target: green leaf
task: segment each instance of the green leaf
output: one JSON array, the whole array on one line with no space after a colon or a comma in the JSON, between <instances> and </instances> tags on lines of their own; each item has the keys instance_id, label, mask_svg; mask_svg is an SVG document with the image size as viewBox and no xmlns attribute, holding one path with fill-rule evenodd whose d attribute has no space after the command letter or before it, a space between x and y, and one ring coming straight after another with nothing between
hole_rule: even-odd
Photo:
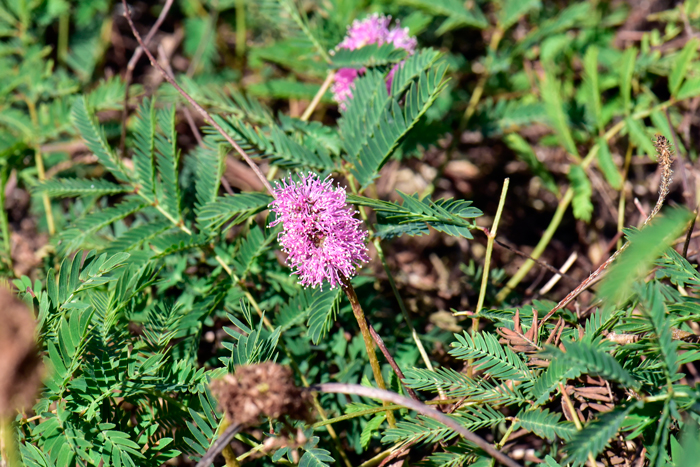
<instances>
[{"instance_id":1,"label":"green leaf","mask_svg":"<svg viewBox=\"0 0 700 467\"><path fill-rule=\"evenodd\" d=\"M652 283L646 287L642 298L645 315L652 326L657 341L659 346L661 360L668 381L670 382L679 370L678 357L678 342L673 339L671 327L667 309L658 283Z\"/></svg>"},{"instance_id":2,"label":"green leaf","mask_svg":"<svg viewBox=\"0 0 700 467\"><path fill-rule=\"evenodd\" d=\"M564 344L566 349L564 353L558 357L572 363L572 367L585 368L584 372L597 376L601 376L607 380L619 382L627 387L635 388L639 388L639 382L635 380L629 372L623 368L618 361L606 352L600 349L600 342L595 343L588 341L572 341Z\"/></svg>"},{"instance_id":3,"label":"green leaf","mask_svg":"<svg viewBox=\"0 0 700 467\"><path fill-rule=\"evenodd\" d=\"M669 90L672 96L676 96L677 93L681 86L682 82L686 75L690 63L693 59L697 50L700 45L700 40L693 38L688 41L682 50L678 54L672 66L671 72L669 76Z\"/></svg>"},{"instance_id":4,"label":"green leaf","mask_svg":"<svg viewBox=\"0 0 700 467\"><path fill-rule=\"evenodd\" d=\"M497 337L487 332L480 332L472 337L465 331L463 335L455 334L457 342L453 342L449 354L461 360L474 359L473 366L496 378L503 380L528 381L532 379L532 374L520 357L508 347L500 345Z\"/></svg>"},{"instance_id":5,"label":"green leaf","mask_svg":"<svg viewBox=\"0 0 700 467\"><path fill-rule=\"evenodd\" d=\"M276 229L268 233L267 237L263 236L263 231L256 225L253 226L246 237L241 239L240 243L233 261L233 265L237 275L241 278L245 277L249 271L255 259L268 249L271 242L277 239Z\"/></svg>"},{"instance_id":6,"label":"green leaf","mask_svg":"<svg viewBox=\"0 0 700 467\"><path fill-rule=\"evenodd\" d=\"M561 85L551 70L547 70L540 82L540 93L544 101L547 114L551 125L555 131L560 143L568 153L572 155L578 160L580 156L570 130L570 125L569 120L564 111L561 94Z\"/></svg>"},{"instance_id":7,"label":"green leaf","mask_svg":"<svg viewBox=\"0 0 700 467\"><path fill-rule=\"evenodd\" d=\"M544 187L559 197L559 191L553 177L542 162L540 162L531 146L523 137L516 133L512 133L505 136L504 140L510 149L516 152L518 158L526 163L532 172L542 180Z\"/></svg>"},{"instance_id":8,"label":"green leaf","mask_svg":"<svg viewBox=\"0 0 700 467\"><path fill-rule=\"evenodd\" d=\"M572 201L574 217L589 222L593 211L593 206L591 201L592 191L592 187L587 175L584 170L580 165L570 164L568 176L571 186L574 192L574 196Z\"/></svg>"},{"instance_id":9,"label":"green leaf","mask_svg":"<svg viewBox=\"0 0 700 467\"><path fill-rule=\"evenodd\" d=\"M370 44L360 48L353 50L341 48L336 50L332 56L332 68L352 68L357 69L388 65L400 62L406 57L406 50L395 48L394 44L388 43L383 45L375 44Z\"/></svg>"},{"instance_id":10,"label":"green leaf","mask_svg":"<svg viewBox=\"0 0 700 467\"><path fill-rule=\"evenodd\" d=\"M307 325L308 327L308 334L311 340L314 344L318 344L321 338L330 328L338 314L340 303L342 296L340 288L323 291L313 291L313 301L308 312L309 318Z\"/></svg>"},{"instance_id":11,"label":"green leaf","mask_svg":"<svg viewBox=\"0 0 700 467\"><path fill-rule=\"evenodd\" d=\"M562 358L557 358L561 352L557 352L557 354L552 358L548 367L535 381L530 392L531 396L535 399L535 405L539 406L543 404L548 400L551 393L557 389L559 384L580 376L583 371L581 367L574 365Z\"/></svg>"},{"instance_id":12,"label":"green leaf","mask_svg":"<svg viewBox=\"0 0 700 467\"><path fill-rule=\"evenodd\" d=\"M378 429L382 424L386 418L386 413L376 415L366 423L361 432L360 438L360 442L363 449L367 449L373 435Z\"/></svg>"},{"instance_id":13,"label":"green leaf","mask_svg":"<svg viewBox=\"0 0 700 467\"><path fill-rule=\"evenodd\" d=\"M481 211L472 207L470 201L443 199L433 202L427 198L419 199L417 195L411 196L398 192L404 201L402 205L390 202L353 195L347 195L347 201L355 205L368 206L381 214L379 234L386 236L407 233L411 235L419 235L426 233L423 227L427 224L437 230L453 236L459 236L470 239L472 238L470 230L474 226L466 220L471 219L482 215ZM399 230L386 230L385 224L397 225L404 228Z\"/></svg>"},{"instance_id":14,"label":"green leaf","mask_svg":"<svg viewBox=\"0 0 700 467\"><path fill-rule=\"evenodd\" d=\"M157 133L155 138L156 158L161 189L159 203L173 218L180 219L180 192L178 180L179 151L177 148L177 134L175 128L175 106L168 106L170 107L158 110L156 115L161 132Z\"/></svg>"},{"instance_id":15,"label":"green leaf","mask_svg":"<svg viewBox=\"0 0 700 467\"><path fill-rule=\"evenodd\" d=\"M598 166L608 182L614 189L619 190L622 186L622 178L619 171L612 158L609 147L605 138L598 138Z\"/></svg>"},{"instance_id":16,"label":"green leaf","mask_svg":"<svg viewBox=\"0 0 700 467\"><path fill-rule=\"evenodd\" d=\"M130 186L116 184L103 179L53 179L40 182L31 190L36 193L45 193L51 197L69 197L92 196L99 196L123 193L133 190Z\"/></svg>"},{"instance_id":17,"label":"green leaf","mask_svg":"<svg viewBox=\"0 0 700 467\"><path fill-rule=\"evenodd\" d=\"M523 16L532 10L539 10L542 6L540 0L505 0L497 14L498 25L503 32L508 29L513 25Z\"/></svg>"},{"instance_id":18,"label":"green leaf","mask_svg":"<svg viewBox=\"0 0 700 467\"><path fill-rule=\"evenodd\" d=\"M72 109L72 119L74 124L77 128L89 149L93 152L103 166L115 176L119 181L130 183L130 178L126 173L122 163L107 142L103 130L97 123L87 105L85 98L81 96L76 99Z\"/></svg>"},{"instance_id":19,"label":"green leaf","mask_svg":"<svg viewBox=\"0 0 700 467\"><path fill-rule=\"evenodd\" d=\"M638 52L636 48L630 47L624 51L621 62L622 62L620 70L620 91L623 101L624 113L629 114L632 108L631 101L632 79L634 73L636 57Z\"/></svg>"},{"instance_id":20,"label":"green leaf","mask_svg":"<svg viewBox=\"0 0 700 467\"><path fill-rule=\"evenodd\" d=\"M586 106L589 117L600 133L604 130L602 115L602 107L598 71L598 49L594 44L587 48L583 61L584 69L584 84L586 91Z\"/></svg>"},{"instance_id":21,"label":"green leaf","mask_svg":"<svg viewBox=\"0 0 700 467\"><path fill-rule=\"evenodd\" d=\"M666 249L684 231L691 215L686 209L667 209L664 214L656 217L653 221L640 231L628 236L629 246L623 251L610 268L599 288L598 293L601 298L613 303L625 300L630 293L632 284L646 275L655 261Z\"/></svg>"},{"instance_id":22,"label":"green leaf","mask_svg":"<svg viewBox=\"0 0 700 467\"><path fill-rule=\"evenodd\" d=\"M679 100L683 100L695 97L700 95L700 77L694 77L686 80L681 87L676 97Z\"/></svg>"},{"instance_id":23,"label":"green leaf","mask_svg":"<svg viewBox=\"0 0 700 467\"><path fill-rule=\"evenodd\" d=\"M568 440L577 430L572 422L559 423L562 415L558 413L552 413L545 409L532 409L534 410L522 411L516 417L521 427L531 432L535 433L539 437L553 441L558 437L564 440Z\"/></svg>"},{"instance_id":24,"label":"green leaf","mask_svg":"<svg viewBox=\"0 0 700 467\"><path fill-rule=\"evenodd\" d=\"M470 3L468 10L464 3L458 0L400 0L400 4L422 9L434 15L448 16L448 18L438 30L436 34L440 35L452 29L468 26L483 29L488 26L488 22L476 3Z\"/></svg>"},{"instance_id":25,"label":"green leaf","mask_svg":"<svg viewBox=\"0 0 700 467\"><path fill-rule=\"evenodd\" d=\"M196 208L199 209L207 204L216 200L218 194L221 177L223 174L225 158L227 154L226 146L220 145L216 148L200 145L195 151L194 156L196 160L195 182Z\"/></svg>"},{"instance_id":26,"label":"green leaf","mask_svg":"<svg viewBox=\"0 0 700 467\"><path fill-rule=\"evenodd\" d=\"M82 218L77 220L69 229L59 234L62 240L59 246L61 252L65 254L78 248L92 235L115 222L124 218L144 208L148 205L136 199L130 199L111 207L89 214Z\"/></svg>"},{"instance_id":27,"label":"green leaf","mask_svg":"<svg viewBox=\"0 0 700 467\"><path fill-rule=\"evenodd\" d=\"M631 117L626 117L625 124L629 134L630 138L635 145L646 152L655 162L657 158L656 150L645 126L637 120L636 120Z\"/></svg>"},{"instance_id":28,"label":"green leaf","mask_svg":"<svg viewBox=\"0 0 700 467\"><path fill-rule=\"evenodd\" d=\"M147 98L142 101L138 111L138 116L135 121L133 138L134 142L134 152L133 161L136 180L139 185L139 193L147 199L153 201L155 200L155 172L154 165L156 122L155 106L153 104L153 100Z\"/></svg>"},{"instance_id":29,"label":"green leaf","mask_svg":"<svg viewBox=\"0 0 700 467\"><path fill-rule=\"evenodd\" d=\"M231 221L233 225L241 223L252 216L266 209L273 198L267 194L250 192L252 193L242 193L220 197L202 207L197 209L197 222L205 229L213 231L217 231L226 223Z\"/></svg>"},{"instance_id":30,"label":"green leaf","mask_svg":"<svg viewBox=\"0 0 700 467\"><path fill-rule=\"evenodd\" d=\"M595 458L601 453L612 437L616 435L625 418L636 405L631 404L630 405L619 407L610 412L603 414L596 420L586 426L582 430L575 433L567 446L567 459L575 465L582 465L586 463L589 453Z\"/></svg>"},{"instance_id":31,"label":"green leaf","mask_svg":"<svg viewBox=\"0 0 700 467\"><path fill-rule=\"evenodd\" d=\"M369 128L354 164L353 173L363 189L368 187L378 175L380 169L398 146L401 141L414 126L435 100L446 84L444 77L447 67L443 65L434 67L426 73L422 73L417 80L411 84L405 96L405 102L402 110L397 100L391 99L389 104L383 110L375 126ZM399 96L394 93L395 80L392 84L392 95L398 100Z\"/></svg>"},{"instance_id":32,"label":"green leaf","mask_svg":"<svg viewBox=\"0 0 700 467\"><path fill-rule=\"evenodd\" d=\"M335 461L331 455L330 457L330 452L324 449L316 448L312 448L307 450L302 457L299 462L299 467L330 467L330 463L334 463Z\"/></svg>"}]
</instances>

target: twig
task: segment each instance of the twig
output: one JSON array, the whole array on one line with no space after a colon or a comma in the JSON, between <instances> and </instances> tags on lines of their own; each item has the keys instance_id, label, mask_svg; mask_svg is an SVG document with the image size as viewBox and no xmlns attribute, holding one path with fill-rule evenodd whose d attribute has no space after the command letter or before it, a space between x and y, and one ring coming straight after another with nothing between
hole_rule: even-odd
<instances>
[{"instance_id":1,"label":"twig","mask_svg":"<svg viewBox=\"0 0 700 467\"><path fill-rule=\"evenodd\" d=\"M559 383L559 389L565 402L568 409L571 413L571 416L577 430L581 431L583 428L581 420L580 420L571 400L566 392L562 383ZM591 467L596 467L597 465L593 456L589 451L588 457Z\"/></svg>"},{"instance_id":2,"label":"twig","mask_svg":"<svg viewBox=\"0 0 700 467\"><path fill-rule=\"evenodd\" d=\"M495 244L496 244L511 251L517 255L535 262L535 263L551 272L555 274L561 274L561 271L544 261L540 259L534 258L526 253L519 250L513 246L508 244L501 240L495 239ZM563 277L574 282L576 280L568 274L562 274Z\"/></svg>"},{"instance_id":3,"label":"twig","mask_svg":"<svg viewBox=\"0 0 700 467\"><path fill-rule=\"evenodd\" d=\"M539 293L542 295L550 291L554 286L560 280L562 276L574 263L577 260L578 256L576 252L573 252L562 266L557 274L550 279L540 290Z\"/></svg>"},{"instance_id":4,"label":"twig","mask_svg":"<svg viewBox=\"0 0 700 467\"><path fill-rule=\"evenodd\" d=\"M456 431L466 439L476 445L501 463L509 467L522 467L518 463L505 454L497 450L489 443L477 435L469 431L450 417L422 403L389 391L352 384L336 383L325 383L312 386L309 389L320 392L331 393L352 394L393 403L398 405L402 405L423 415L431 418Z\"/></svg>"},{"instance_id":5,"label":"twig","mask_svg":"<svg viewBox=\"0 0 700 467\"><path fill-rule=\"evenodd\" d=\"M658 136L655 142L655 146L659 156L659 164L662 169L662 180L659 189L659 196L655 206L642 225L646 226L653 219L660 210L668 193L670 184L672 180L672 172L671 168L672 160L672 153L667 139L662 136ZM586 279L555 306L542 320L543 323L557 311L567 305L573 300L582 292L592 285L592 284L621 253L628 247L630 242L626 243L611 256Z\"/></svg>"},{"instance_id":6,"label":"twig","mask_svg":"<svg viewBox=\"0 0 700 467\"><path fill-rule=\"evenodd\" d=\"M687 233L682 252L682 256L687 259L687 254L690 242L697 218L698 212L698 211L697 207L694 211L694 216L691 223Z\"/></svg>"},{"instance_id":7,"label":"twig","mask_svg":"<svg viewBox=\"0 0 700 467\"><path fill-rule=\"evenodd\" d=\"M347 277L341 275L342 284L342 288L351 305L353 312L361 331L371 367L377 384L382 390L386 390L386 386L376 354L374 347L374 341L369 330L369 326L354 289L350 281ZM386 411L387 421L391 427L396 427L396 422L392 411Z\"/></svg>"},{"instance_id":8,"label":"twig","mask_svg":"<svg viewBox=\"0 0 700 467\"><path fill-rule=\"evenodd\" d=\"M162 10L158 17L146 36L143 42L139 41L140 45L137 47L128 63L124 78L125 84L124 102L121 121L122 125L120 141L120 154L125 157L126 122L128 115L129 88L133 77L133 71L145 48L150 42L162 24L174 1L175 0L166 0ZM128 7L124 1L125 15L128 15ZM129 22L133 30L133 25L129 18Z\"/></svg>"},{"instance_id":9,"label":"twig","mask_svg":"<svg viewBox=\"0 0 700 467\"><path fill-rule=\"evenodd\" d=\"M239 430L241 429L242 425L238 424L233 424L228 426L196 465L195 467L207 467L212 464L217 455L222 452L225 447L231 442Z\"/></svg>"},{"instance_id":10,"label":"twig","mask_svg":"<svg viewBox=\"0 0 700 467\"><path fill-rule=\"evenodd\" d=\"M409 395L415 400L420 400L414 390L406 385L404 382L405 376L393 357L389 352L382 338L376 331L370 323L369 329L374 341L380 349L382 353L389 363L402 384Z\"/></svg>"},{"instance_id":11,"label":"twig","mask_svg":"<svg viewBox=\"0 0 700 467\"><path fill-rule=\"evenodd\" d=\"M321 99L328 89L332 83L334 78L335 73L334 70L330 70L326 78L319 89L307 108L305 110L301 118L302 121L307 121L317 106Z\"/></svg>"},{"instance_id":12,"label":"twig","mask_svg":"<svg viewBox=\"0 0 700 467\"><path fill-rule=\"evenodd\" d=\"M152 65L160 72L164 79L170 83L202 116L207 122L221 134L224 138L242 157L254 172L272 196L276 197L275 193L270 183L265 177L258 166L255 163L245 152L223 129L205 109L200 105L176 83L158 63L150 51L145 47L142 39L135 27L127 7L126 0L122 0L124 7L124 13L130 25L132 32L148 57Z\"/></svg>"}]
</instances>

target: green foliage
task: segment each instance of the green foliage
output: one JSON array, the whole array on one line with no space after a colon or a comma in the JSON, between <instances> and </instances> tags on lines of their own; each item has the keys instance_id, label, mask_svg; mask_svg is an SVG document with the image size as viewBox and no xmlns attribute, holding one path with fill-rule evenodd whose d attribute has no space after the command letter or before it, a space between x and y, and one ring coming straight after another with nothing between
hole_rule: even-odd
<instances>
[{"instance_id":1,"label":"green foliage","mask_svg":"<svg viewBox=\"0 0 700 467\"><path fill-rule=\"evenodd\" d=\"M480 266L459 267L469 253L482 265L472 233L482 212L462 197L469 192L493 216L491 158L512 178L497 239L524 229L554 241L526 253L551 255L554 242L581 252L569 239L574 218L589 222L599 240L617 228L600 205L628 207L619 217L629 225L629 185L650 174L640 157L657 158L652 138L659 132L673 141L685 161L696 161L696 123L686 113L700 93L698 39L687 33L700 27L697 1L654 13L653 28L629 46L618 34L632 11L622 2L577 2L565 7L537 0L356 2L209 0L177 3L156 39L166 47L183 30L182 45L166 52L180 84L264 171L271 181L309 171L347 183L348 201L363 211L361 225L384 249L352 279L364 311L405 374L400 382L383 358L379 359L390 390L415 389L420 400L441 404L455 421L509 454L516 429L548 467L584 464L592 457L629 454L621 439L646 449L649 466L690 464L698 443L696 425L700 395L688 382L700 353L693 329L700 316L700 273L673 245L686 230L690 215L681 208L664 212L639 231L626 232L630 246L616 258L599 287L590 288L603 302L583 296L575 307L558 311L559 322L540 320L563 295L529 298L512 286L515 308L493 299L502 279L521 263L489 273L483 297L478 297ZM20 2L0 0L0 205L0 275L34 312L38 352L46 366L39 398L7 423L23 466L156 466L198 462L228 424L208 384L243 365L275 360L292 368L298 385L332 381L374 384L358 327L340 288L304 289L298 285L275 241L282 226L271 227L267 208L273 199L236 160L238 152L169 85L154 85L146 59L138 63L127 101L124 67L136 45L107 1L63 0ZM391 449L411 448L411 459L433 466L491 465L490 457L438 422L400 407L392 428L379 401L317 393L315 402L334 430L273 418L236 436L249 464L296 463L305 467L340 465L339 453L353 466L368 462L385 442ZM419 38L414 54L385 43L337 50L349 23L375 12L390 14ZM330 71L349 67L361 70L343 109L321 85ZM48 240L23 278L21 255L26 225ZM441 322L444 309L484 303L473 328L459 318ZM147 31L162 6L132 9L139 31ZM580 432L564 416L563 391L583 416ZM397 176L418 181L415 189L393 192ZM424 290L423 272L436 268L436 290ZM474 163L479 177L453 170L456 161ZM490 259L500 269L505 257L493 253ZM416 337L427 347L424 356L417 350ZM556 211L550 227L539 222ZM386 275L377 264L387 254ZM415 253L417 268L404 260Z\"/></svg>"}]
</instances>

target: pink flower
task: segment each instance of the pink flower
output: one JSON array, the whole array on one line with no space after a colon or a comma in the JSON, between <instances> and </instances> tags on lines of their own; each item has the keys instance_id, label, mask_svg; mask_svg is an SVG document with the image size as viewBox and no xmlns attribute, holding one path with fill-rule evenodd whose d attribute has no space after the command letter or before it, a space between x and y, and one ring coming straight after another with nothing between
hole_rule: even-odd
<instances>
[{"instance_id":1,"label":"pink flower","mask_svg":"<svg viewBox=\"0 0 700 467\"><path fill-rule=\"evenodd\" d=\"M392 17L376 14L376 13L362 20L355 20L349 28L347 35L337 47L353 50L372 44L382 45L390 42L394 47L406 50L409 55L413 54L417 46L417 41L415 37L410 37L408 28L401 28L398 23L394 27L388 28ZM346 110L346 101L352 98L353 81L359 75L364 73L364 69L359 70L348 68L342 68L337 71L332 89L334 100L340 104L340 109ZM393 77L400 64L396 64L392 69L387 78L387 90L390 91Z\"/></svg>"},{"instance_id":2,"label":"pink flower","mask_svg":"<svg viewBox=\"0 0 700 467\"><path fill-rule=\"evenodd\" d=\"M339 186L334 189L331 178L321 181L316 174L309 173L308 175L300 175L298 183L291 178L276 183L275 190L276 198L269 206L278 218L270 226L282 223L283 231L279 234L278 239L283 251L288 254L287 263L298 277L300 285L314 287L323 285L324 280L328 281L332 289L342 284L342 277L350 278L355 275L357 267L369 260L365 243L367 233L360 229L361 221L353 217L356 212L346 206L346 191Z\"/></svg>"}]
</instances>

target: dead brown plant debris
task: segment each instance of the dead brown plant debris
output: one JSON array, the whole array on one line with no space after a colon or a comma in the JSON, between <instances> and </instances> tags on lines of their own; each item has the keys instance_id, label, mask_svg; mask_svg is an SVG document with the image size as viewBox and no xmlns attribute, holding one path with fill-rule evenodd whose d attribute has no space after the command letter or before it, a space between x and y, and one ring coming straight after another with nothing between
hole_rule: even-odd
<instances>
[{"instance_id":1,"label":"dead brown plant debris","mask_svg":"<svg viewBox=\"0 0 700 467\"><path fill-rule=\"evenodd\" d=\"M297 420L312 421L312 414L310 409L311 401L309 394L296 386L290 369L275 363L268 362L255 365L248 365L236 367L235 373L227 375L223 379L212 381L211 386L212 391L217 398L221 407L232 424L254 425L260 421L261 416L277 419L284 415Z\"/></svg>"},{"instance_id":2,"label":"dead brown plant debris","mask_svg":"<svg viewBox=\"0 0 700 467\"><path fill-rule=\"evenodd\" d=\"M12 292L4 287L0 287L0 353L0 417L10 417L15 409L32 406L41 382L42 366L36 345L34 334L35 324L31 313L23 302L16 297Z\"/></svg>"}]
</instances>

